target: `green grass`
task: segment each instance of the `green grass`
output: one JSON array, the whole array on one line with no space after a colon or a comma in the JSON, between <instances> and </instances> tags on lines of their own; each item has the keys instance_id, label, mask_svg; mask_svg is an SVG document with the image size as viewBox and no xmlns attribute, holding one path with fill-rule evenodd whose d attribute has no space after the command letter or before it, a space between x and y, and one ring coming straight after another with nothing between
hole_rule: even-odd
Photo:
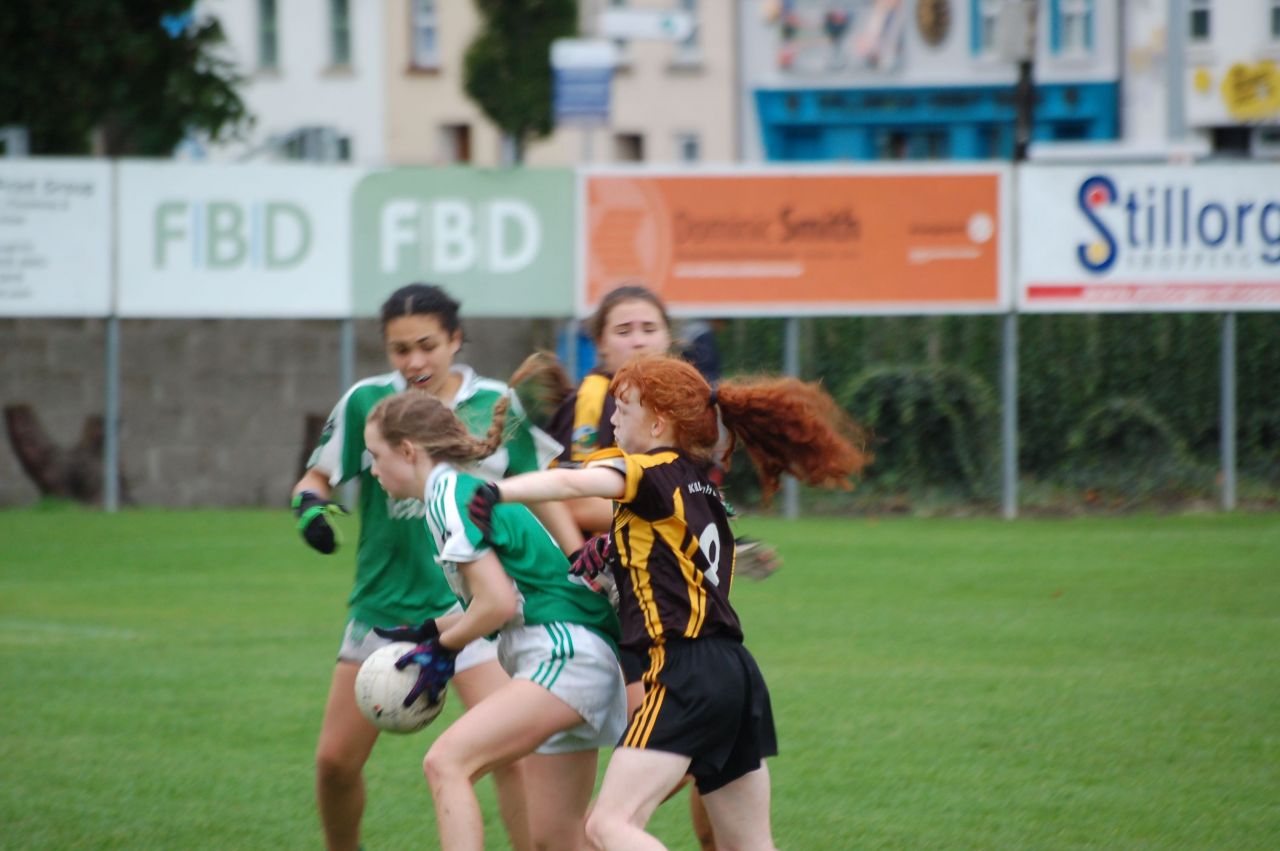
<instances>
[{"instance_id":1,"label":"green grass","mask_svg":"<svg viewBox=\"0 0 1280 851\"><path fill-rule=\"evenodd\" d=\"M733 596L772 691L782 753L773 763L775 837L782 848L1008 849L1262 849L1280 844L1280 519L1273 515L1019 520L743 520L744 527L778 545L786 566L766 583L740 582ZM312 796L312 753L350 581L350 555L324 559L303 549L282 512L128 512L113 516L70 510L0 512L0 847L18 849L314 849L322 846ZM436 845L430 800L419 770L431 733L382 739L370 764L365 846L371 851ZM673 848L693 847L682 799L660 808L653 829ZM492 848L503 848L488 784L482 788Z\"/></svg>"}]
</instances>

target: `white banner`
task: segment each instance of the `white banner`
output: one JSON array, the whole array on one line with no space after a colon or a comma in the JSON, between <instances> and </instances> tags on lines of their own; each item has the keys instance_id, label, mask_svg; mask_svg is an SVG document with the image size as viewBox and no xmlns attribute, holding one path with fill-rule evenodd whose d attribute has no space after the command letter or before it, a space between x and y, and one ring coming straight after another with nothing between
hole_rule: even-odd
<instances>
[{"instance_id":1,"label":"white banner","mask_svg":"<svg viewBox=\"0 0 1280 851\"><path fill-rule=\"evenodd\" d=\"M124 317L342 318L351 313L351 206L353 189L365 172L361 169L331 166L175 164L130 162L120 165L120 280L117 310Z\"/></svg>"},{"instance_id":2,"label":"white banner","mask_svg":"<svg viewBox=\"0 0 1280 851\"><path fill-rule=\"evenodd\" d=\"M54 316L99 317L109 315L111 302L110 165L105 161L40 159L0 160L0 316Z\"/></svg>"},{"instance_id":3,"label":"white banner","mask_svg":"<svg viewBox=\"0 0 1280 851\"><path fill-rule=\"evenodd\" d=\"M1160 166L1026 166L1020 169L1018 185L1019 269L1018 310L1030 312L1160 312L1280 310L1280 166L1243 163L1236 165Z\"/></svg>"}]
</instances>

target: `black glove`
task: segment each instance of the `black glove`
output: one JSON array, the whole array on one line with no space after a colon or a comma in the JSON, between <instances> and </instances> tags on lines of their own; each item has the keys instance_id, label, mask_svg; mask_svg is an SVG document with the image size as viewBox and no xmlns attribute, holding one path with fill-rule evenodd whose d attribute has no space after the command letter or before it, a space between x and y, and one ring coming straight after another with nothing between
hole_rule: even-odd
<instances>
[{"instance_id":1,"label":"black glove","mask_svg":"<svg viewBox=\"0 0 1280 851\"><path fill-rule=\"evenodd\" d=\"M417 646L397 660L395 667L401 671L410 664L417 664L421 666L417 680L404 699L403 706L411 706L425 691L429 704L438 702L448 682L455 674L455 662L458 651L451 650L441 645L438 638L432 638Z\"/></svg>"},{"instance_id":2,"label":"black glove","mask_svg":"<svg viewBox=\"0 0 1280 851\"><path fill-rule=\"evenodd\" d=\"M336 550L340 541L340 537L328 521L328 515L348 515L346 508L340 504L329 500L310 490L305 490L293 495L292 508L298 520L297 527L307 544L321 553L330 554Z\"/></svg>"},{"instance_id":3,"label":"black glove","mask_svg":"<svg viewBox=\"0 0 1280 851\"><path fill-rule=\"evenodd\" d=\"M388 628L374 626L373 630L378 636L396 642L411 642L415 644L421 644L438 637L440 632L435 619L428 619L417 625L404 625Z\"/></svg>"},{"instance_id":4,"label":"black glove","mask_svg":"<svg viewBox=\"0 0 1280 851\"><path fill-rule=\"evenodd\" d=\"M484 483L476 489L468 505L468 514L472 522L486 537L490 536L492 529L492 515L494 507L502 499L498 486L493 483Z\"/></svg>"},{"instance_id":5,"label":"black glove","mask_svg":"<svg viewBox=\"0 0 1280 851\"><path fill-rule=\"evenodd\" d=\"M570 575L583 576L592 579L606 570L613 553L609 533L601 533L590 538L570 558L571 565L569 571Z\"/></svg>"}]
</instances>

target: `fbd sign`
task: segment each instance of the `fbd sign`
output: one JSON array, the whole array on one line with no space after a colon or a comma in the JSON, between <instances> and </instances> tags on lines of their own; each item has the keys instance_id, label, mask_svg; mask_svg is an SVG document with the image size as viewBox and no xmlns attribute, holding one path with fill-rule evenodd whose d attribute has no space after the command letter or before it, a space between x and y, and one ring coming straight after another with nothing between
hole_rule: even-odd
<instances>
[{"instance_id":1,"label":"fbd sign","mask_svg":"<svg viewBox=\"0 0 1280 851\"><path fill-rule=\"evenodd\" d=\"M314 226L306 209L291 201L271 200L244 202L221 200L172 199L158 204L153 211L155 258L155 268L259 269L282 270L297 267L310 251Z\"/></svg>"},{"instance_id":2,"label":"fbd sign","mask_svg":"<svg viewBox=\"0 0 1280 851\"><path fill-rule=\"evenodd\" d=\"M120 166L120 279L117 303L119 315L145 317L270 317L333 318L349 316L351 306L349 224L350 198L364 170L332 166L296 165L255 166L126 162Z\"/></svg>"},{"instance_id":3,"label":"fbd sign","mask_svg":"<svg viewBox=\"0 0 1280 851\"><path fill-rule=\"evenodd\" d=\"M410 281L425 281L444 285L462 304L466 316L566 316L573 307L573 177L568 170L489 171L465 169L399 169L368 174L355 189L351 218L353 233L353 308L356 316L375 316L387 295Z\"/></svg>"}]
</instances>

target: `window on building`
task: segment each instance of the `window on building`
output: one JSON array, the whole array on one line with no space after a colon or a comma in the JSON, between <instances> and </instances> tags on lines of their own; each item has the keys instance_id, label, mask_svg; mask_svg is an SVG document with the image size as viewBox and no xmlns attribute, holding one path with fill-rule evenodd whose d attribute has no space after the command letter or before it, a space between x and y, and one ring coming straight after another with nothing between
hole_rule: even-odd
<instances>
[{"instance_id":1,"label":"window on building","mask_svg":"<svg viewBox=\"0 0 1280 851\"><path fill-rule=\"evenodd\" d=\"M998 48L997 39L999 31L999 21L1003 0L971 0L971 52L975 55L993 55Z\"/></svg>"},{"instance_id":2,"label":"window on building","mask_svg":"<svg viewBox=\"0 0 1280 851\"><path fill-rule=\"evenodd\" d=\"M333 66L347 66L351 64L351 32L349 0L330 0L329 4L330 14L330 61Z\"/></svg>"},{"instance_id":3,"label":"window on building","mask_svg":"<svg viewBox=\"0 0 1280 851\"><path fill-rule=\"evenodd\" d=\"M1055 4L1057 8L1055 51L1068 54L1081 54L1091 51L1093 38L1093 0L1058 0Z\"/></svg>"},{"instance_id":4,"label":"window on building","mask_svg":"<svg viewBox=\"0 0 1280 851\"><path fill-rule=\"evenodd\" d=\"M619 162L641 162L645 161L644 150L644 138L642 134L634 133L617 133L614 138L614 161Z\"/></svg>"},{"instance_id":5,"label":"window on building","mask_svg":"<svg viewBox=\"0 0 1280 851\"><path fill-rule=\"evenodd\" d=\"M467 124L445 124L440 127L441 158L444 163L463 164L472 162L472 148L471 127Z\"/></svg>"},{"instance_id":6,"label":"window on building","mask_svg":"<svg viewBox=\"0 0 1280 851\"><path fill-rule=\"evenodd\" d=\"M1190 0L1189 7L1189 38L1193 41L1208 41L1211 37L1211 0Z\"/></svg>"},{"instance_id":7,"label":"window on building","mask_svg":"<svg viewBox=\"0 0 1280 851\"><path fill-rule=\"evenodd\" d=\"M677 9L688 14L693 21L694 27L689 37L675 44L675 58L677 62L695 63L701 60L701 47L699 41L699 29L698 0L681 0L677 5Z\"/></svg>"},{"instance_id":8,"label":"window on building","mask_svg":"<svg viewBox=\"0 0 1280 851\"><path fill-rule=\"evenodd\" d=\"M1269 14L1269 31L1272 39L1280 39L1280 0L1271 0Z\"/></svg>"},{"instance_id":9,"label":"window on building","mask_svg":"<svg viewBox=\"0 0 1280 851\"><path fill-rule=\"evenodd\" d=\"M627 66L630 62L629 46L630 42L626 39L614 39L614 43L616 47L618 63L621 66ZM621 9L628 7L628 0L609 0L609 6L613 8Z\"/></svg>"},{"instance_id":10,"label":"window on building","mask_svg":"<svg viewBox=\"0 0 1280 851\"><path fill-rule=\"evenodd\" d=\"M433 69L440 67L440 60L437 4L435 0L413 0L411 6L411 65L416 68Z\"/></svg>"},{"instance_id":11,"label":"window on building","mask_svg":"<svg viewBox=\"0 0 1280 851\"><path fill-rule=\"evenodd\" d=\"M687 163L695 163L700 161L701 157L699 136L695 133L678 133L676 137L677 156L680 162Z\"/></svg>"},{"instance_id":12,"label":"window on building","mask_svg":"<svg viewBox=\"0 0 1280 851\"><path fill-rule=\"evenodd\" d=\"M278 65L278 48L277 5L275 0L258 0L258 27L259 31L258 52L258 64L261 69L276 69Z\"/></svg>"}]
</instances>

